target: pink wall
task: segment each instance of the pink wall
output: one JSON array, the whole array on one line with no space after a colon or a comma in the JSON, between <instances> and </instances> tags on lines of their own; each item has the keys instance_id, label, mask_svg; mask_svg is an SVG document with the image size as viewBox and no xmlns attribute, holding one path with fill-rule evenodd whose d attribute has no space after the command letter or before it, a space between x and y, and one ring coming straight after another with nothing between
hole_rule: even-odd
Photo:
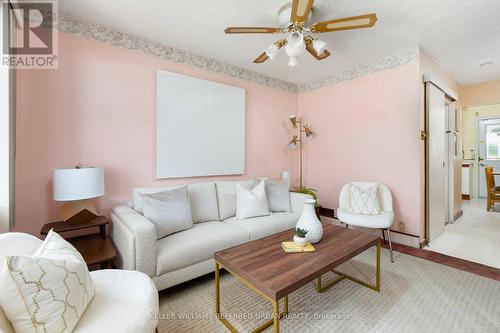
<instances>
[{"instance_id":1,"label":"pink wall","mask_svg":"<svg viewBox=\"0 0 500 333\"><path fill-rule=\"evenodd\" d=\"M107 214L114 205L130 200L132 188L140 186L156 186L202 181L215 178L194 178L159 181L155 179L155 74L158 68L239 87L246 89L246 173L243 178L262 176L279 177L282 170L289 170L292 163L292 155L285 148L288 138L286 127L288 114L297 113L297 96L275 89L265 87L125 49L112 47L100 42L84 39L76 35L61 33L59 39L59 70L18 71L17 104L16 208L16 230L38 234L43 223L60 219L57 202L52 201L51 184L51 168L72 165L81 162L87 165L100 166L105 169L106 195L98 200L100 212ZM219 177L233 180L242 177Z\"/></svg>"},{"instance_id":2,"label":"pink wall","mask_svg":"<svg viewBox=\"0 0 500 333\"><path fill-rule=\"evenodd\" d=\"M250 83L133 51L112 47L100 42L61 32L59 49L60 57L59 70L19 71L17 83L16 230L38 234L43 223L59 219L58 203L52 201L51 184L51 168L80 163L104 167L106 179L106 195L98 200L100 211L107 215L114 205L129 201L133 187L171 185L217 179L234 179L264 176L279 177L281 170L288 170L297 175L297 152L290 153L285 147L291 135L287 118L290 113L301 114L318 135L307 141L305 151L305 169L306 185L319 189L321 203L327 207L337 207L340 188L345 183L355 180L371 180L385 183L393 190L397 219L406 222L406 232L418 235L420 228L420 159L419 144L420 116L419 63L409 64L302 94L296 95ZM240 176L162 180L155 180L155 75L158 68L247 89L246 150L246 175Z\"/></svg>"},{"instance_id":3,"label":"pink wall","mask_svg":"<svg viewBox=\"0 0 500 333\"><path fill-rule=\"evenodd\" d=\"M405 232L418 236L420 231L421 206L420 201L420 96L419 63L413 63L374 73L352 81L347 81L299 95L298 100L298 112L318 135L305 142L305 173L306 185L318 190L322 205L329 207L337 207L339 193L342 185L351 181L375 181L387 184L392 191L395 205L396 221L401 220L406 224ZM392 229L398 230L396 222Z\"/></svg>"}]
</instances>

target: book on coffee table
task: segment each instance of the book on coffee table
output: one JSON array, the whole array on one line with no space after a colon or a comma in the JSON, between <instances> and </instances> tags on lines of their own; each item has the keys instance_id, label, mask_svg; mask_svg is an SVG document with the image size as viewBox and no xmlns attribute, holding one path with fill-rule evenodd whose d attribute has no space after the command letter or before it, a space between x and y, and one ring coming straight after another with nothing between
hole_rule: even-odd
<instances>
[{"instance_id":1,"label":"book on coffee table","mask_svg":"<svg viewBox=\"0 0 500 333\"><path fill-rule=\"evenodd\" d=\"M285 253L300 253L311 252L315 252L315 248L312 244L308 242L305 246L298 246L292 241L288 242L281 242L281 245Z\"/></svg>"}]
</instances>

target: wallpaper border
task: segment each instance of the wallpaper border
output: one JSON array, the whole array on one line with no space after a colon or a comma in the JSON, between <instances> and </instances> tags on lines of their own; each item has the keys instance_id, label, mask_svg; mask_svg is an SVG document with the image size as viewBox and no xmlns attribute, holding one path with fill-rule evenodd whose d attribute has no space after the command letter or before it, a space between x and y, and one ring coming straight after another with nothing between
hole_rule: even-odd
<instances>
[{"instance_id":1,"label":"wallpaper border","mask_svg":"<svg viewBox=\"0 0 500 333\"><path fill-rule=\"evenodd\" d=\"M296 84L274 78L246 69L219 61L212 58L199 55L164 44L123 32L98 24L66 15L61 15L59 19L58 30L62 32L71 33L102 42L112 46L134 50L151 55L216 73L223 74L245 81L268 87L275 88L294 94L301 93L329 86L344 81L357 79L370 73L381 71L413 62L418 60L420 51L418 47L378 60L370 62L352 69L346 70L337 74L312 80L303 84Z\"/></svg>"}]
</instances>

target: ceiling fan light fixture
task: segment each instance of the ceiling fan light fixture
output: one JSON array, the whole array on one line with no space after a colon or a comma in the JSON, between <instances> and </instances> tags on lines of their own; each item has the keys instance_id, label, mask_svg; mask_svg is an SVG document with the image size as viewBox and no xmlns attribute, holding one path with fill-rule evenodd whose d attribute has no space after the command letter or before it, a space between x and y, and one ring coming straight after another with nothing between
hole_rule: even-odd
<instances>
[{"instance_id":1,"label":"ceiling fan light fixture","mask_svg":"<svg viewBox=\"0 0 500 333\"><path fill-rule=\"evenodd\" d=\"M265 52L268 57L272 60L274 60L277 54L278 54L279 48L274 44L273 44L267 48L266 52Z\"/></svg>"},{"instance_id":2,"label":"ceiling fan light fixture","mask_svg":"<svg viewBox=\"0 0 500 333\"><path fill-rule=\"evenodd\" d=\"M257 64L263 63L269 59L274 59L279 51L278 50L284 47L289 59L288 66L293 67L298 65L298 57L307 51L312 57L319 61L323 60L332 55L326 48L326 43L311 36L310 33L323 33L366 28L373 27L377 21L377 15L373 13L333 19L310 23L314 0L288 0L286 4L281 7L278 12L278 19L279 27L259 26L255 27L242 27L240 26L228 27L223 31L227 34L284 34L286 37L275 42L276 47L271 46L252 61Z\"/></svg>"},{"instance_id":3,"label":"ceiling fan light fixture","mask_svg":"<svg viewBox=\"0 0 500 333\"><path fill-rule=\"evenodd\" d=\"M289 57L289 59L288 66L293 68L297 66L299 63L299 62L297 57Z\"/></svg>"},{"instance_id":4,"label":"ceiling fan light fixture","mask_svg":"<svg viewBox=\"0 0 500 333\"><path fill-rule=\"evenodd\" d=\"M303 34L297 31L294 31L288 34L287 39L288 45L292 46L293 47L302 47L304 44L304 40L303 42L304 37Z\"/></svg>"},{"instance_id":5,"label":"ceiling fan light fixture","mask_svg":"<svg viewBox=\"0 0 500 333\"><path fill-rule=\"evenodd\" d=\"M305 45L303 42L301 46L293 46L289 44L288 43L285 47L285 50L286 54L290 57L298 57L302 55L304 53L305 49Z\"/></svg>"},{"instance_id":6,"label":"ceiling fan light fixture","mask_svg":"<svg viewBox=\"0 0 500 333\"><path fill-rule=\"evenodd\" d=\"M313 45L312 45L317 54L320 55L325 51L326 47L326 43L318 39L317 39L313 41Z\"/></svg>"}]
</instances>

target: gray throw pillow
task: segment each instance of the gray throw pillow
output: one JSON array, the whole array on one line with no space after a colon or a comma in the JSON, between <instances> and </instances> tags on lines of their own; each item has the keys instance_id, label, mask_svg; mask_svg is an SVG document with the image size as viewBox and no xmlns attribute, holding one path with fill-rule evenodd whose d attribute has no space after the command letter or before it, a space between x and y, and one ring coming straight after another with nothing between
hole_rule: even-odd
<instances>
[{"instance_id":1,"label":"gray throw pillow","mask_svg":"<svg viewBox=\"0 0 500 333\"><path fill-rule=\"evenodd\" d=\"M143 194L143 215L149 220L156 225L157 231L157 240L170 234L191 228L193 225L191 209L190 203L187 190L187 186L184 186L166 191L152 194Z\"/></svg>"},{"instance_id":2,"label":"gray throw pillow","mask_svg":"<svg viewBox=\"0 0 500 333\"><path fill-rule=\"evenodd\" d=\"M287 179L281 180L266 180L266 189L269 207L272 212L290 212L291 210L290 198L289 189L289 184Z\"/></svg>"}]
</instances>

